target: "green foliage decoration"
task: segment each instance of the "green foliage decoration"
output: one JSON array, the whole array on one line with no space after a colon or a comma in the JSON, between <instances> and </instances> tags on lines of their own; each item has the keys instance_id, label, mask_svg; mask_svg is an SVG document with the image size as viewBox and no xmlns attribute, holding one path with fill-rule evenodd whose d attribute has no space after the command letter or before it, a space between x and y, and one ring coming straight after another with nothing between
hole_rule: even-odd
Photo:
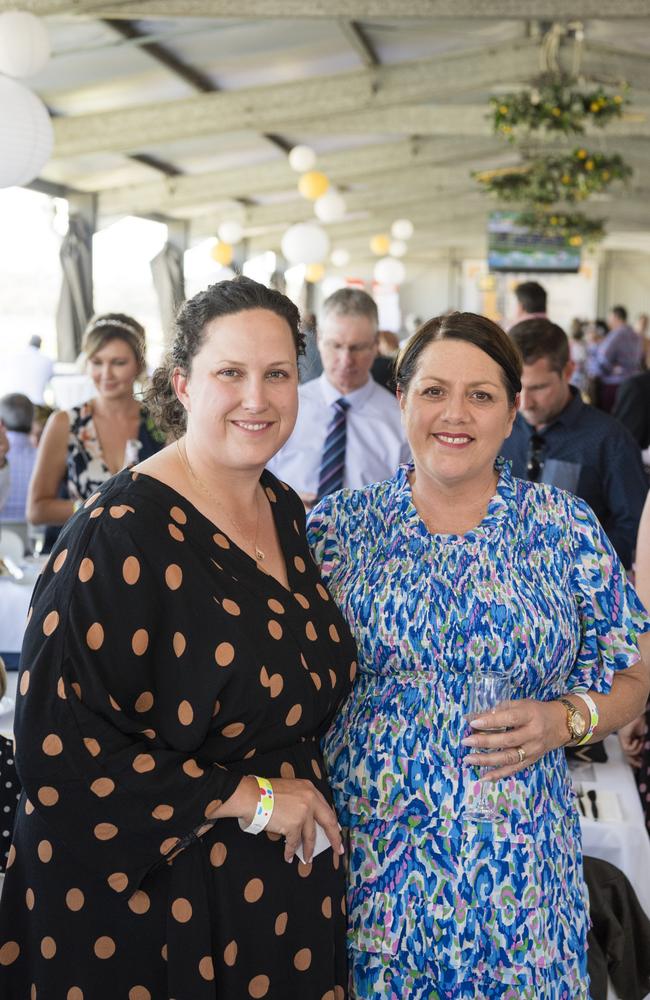
<instances>
[{"instance_id":1,"label":"green foliage decoration","mask_svg":"<svg viewBox=\"0 0 650 1000\"><path fill-rule=\"evenodd\" d=\"M587 199L591 194L605 192L614 181L626 181L632 176L632 170L619 155L609 155L577 148L571 154L542 156L525 161L521 167L491 171L479 172L474 175L485 190L503 202L524 202L534 205L549 205L559 202L575 203Z\"/></svg>"},{"instance_id":2,"label":"green foliage decoration","mask_svg":"<svg viewBox=\"0 0 650 1000\"><path fill-rule=\"evenodd\" d=\"M533 208L520 212L517 218L518 223L542 235L562 237L568 245L578 247L601 240L605 234L605 220L590 218L579 212L564 212Z\"/></svg>"},{"instance_id":3,"label":"green foliage decoration","mask_svg":"<svg viewBox=\"0 0 650 1000\"><path fill-rule=\"evenodd\" d=\"M621 117L629 101L627 85L623 85L615 92L601 84L582 90L574 79L564 76L544 77L531 89L490 97L494 131L513 142L522 131L528 133L542 130L553 133L584 133L587 121L601 128L611 121Z\"/></svg>"}]
</instances>

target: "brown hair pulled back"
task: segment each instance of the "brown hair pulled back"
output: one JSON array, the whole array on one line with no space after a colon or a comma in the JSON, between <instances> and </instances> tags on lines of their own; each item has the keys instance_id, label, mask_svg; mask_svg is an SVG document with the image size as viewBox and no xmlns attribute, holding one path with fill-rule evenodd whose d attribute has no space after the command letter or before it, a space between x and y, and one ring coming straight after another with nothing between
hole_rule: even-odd
<instances>
[{"instance_id":1,"label":"brown hair pulled back","mask_svg":"<svg viewBox=\"0 0 650 1000\"><path fill-rule=\"evenodd\" d=\"M124 341L132 350L135 356L139 374L146 370L145 351L146 347L145 332L144 328L139 322L129 315L120 313L107 313L94 316L89 322L84 332L82 342L82 351L87 359L91 358L110 341L117 339Z\"/></svg>"}]
</instances>

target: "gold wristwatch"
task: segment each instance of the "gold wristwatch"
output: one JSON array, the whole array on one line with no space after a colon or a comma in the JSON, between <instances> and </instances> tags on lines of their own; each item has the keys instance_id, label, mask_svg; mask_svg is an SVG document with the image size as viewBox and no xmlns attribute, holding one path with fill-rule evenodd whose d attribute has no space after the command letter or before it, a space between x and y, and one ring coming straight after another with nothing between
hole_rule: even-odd
<instances>
[{"instance_id":1,"label":"gold wristwatch","mask_svg":"<svg viewBox=\"0 0 650 1000\"><path fill-rule=\"evenodd\" d=\"M569 742L579 741L586 733L588 726L587 722L584 717L576 707L567 698L558 698L559 702L566 708L566 723L569 734Z\"/></svg>"}]
</instances>

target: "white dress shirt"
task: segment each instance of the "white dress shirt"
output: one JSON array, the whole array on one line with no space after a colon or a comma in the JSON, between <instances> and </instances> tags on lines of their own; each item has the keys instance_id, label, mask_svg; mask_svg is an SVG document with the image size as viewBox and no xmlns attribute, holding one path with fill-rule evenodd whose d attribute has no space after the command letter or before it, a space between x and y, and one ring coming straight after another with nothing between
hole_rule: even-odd
<instances>
[{"instance_id":1,"label":"white dress shirt","mask_svg":"<svg viewBox=\"0 0 650 1000\"><path fill-rule=\"evenodd\" d=\"M410 452L401 422L399 406L395 397L371 378L363 387L344 395L350 406L347 413L346 455L344 477L344 488L358 488L391 477L400 464L409 460ZM269 470L301 494L317 495L320 464L328 428L334 412L331 405L343 395L323 375L299 387L299 412L295 429L286 444L268 464Z\"/></svg>"}]
</instances>

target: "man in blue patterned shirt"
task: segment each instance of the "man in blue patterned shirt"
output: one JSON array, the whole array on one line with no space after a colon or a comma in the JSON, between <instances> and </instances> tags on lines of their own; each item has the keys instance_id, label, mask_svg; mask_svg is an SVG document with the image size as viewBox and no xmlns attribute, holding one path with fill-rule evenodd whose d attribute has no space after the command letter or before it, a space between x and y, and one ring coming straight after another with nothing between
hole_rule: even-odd
<instances>
[{"instance_id":1,"label":"man in blue patterned shirt","mask_svg":"<svg viewBox=\"0 0 650 1000\"><path fill-rule=\"evenodd\" d=\"M626 568L631 567L639 520L648 488L638 445L627 429L612 417L583 402L579 393L569 382L574 367L570 359L568 338L561 328L547 319L537 318L518 323L508 332L522 354L524 362L520 408L511 435L503 444L502 455L512 462L513 474L520 478L553 484L576 494L590 505L603 526Z\"/></svg>"}]
</instances>

